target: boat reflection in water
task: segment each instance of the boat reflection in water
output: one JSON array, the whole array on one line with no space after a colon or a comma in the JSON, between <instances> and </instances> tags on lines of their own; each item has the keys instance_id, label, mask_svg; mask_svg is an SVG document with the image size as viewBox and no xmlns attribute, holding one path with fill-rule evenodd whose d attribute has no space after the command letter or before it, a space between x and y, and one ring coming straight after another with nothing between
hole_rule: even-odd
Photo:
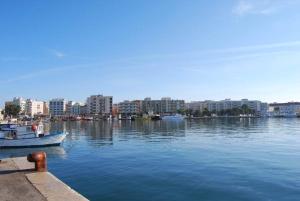
<instances>
[{"instance_id":1,"label":"boat reflection in water","mask_svg":"<svg viewBox=\"0 0 300 201\"><path fill-rule=\"evenodd\" d=\"M18 157L23 157L31 153L39 151L43 151L46 152L47 156L48 157L52 157L64 159L67 155L67 153L63 146L53 146L51 147L46 147L32 148L28 148L10 149L2 149L1 152L1 158Z\"/></svg>"}]
</instances>

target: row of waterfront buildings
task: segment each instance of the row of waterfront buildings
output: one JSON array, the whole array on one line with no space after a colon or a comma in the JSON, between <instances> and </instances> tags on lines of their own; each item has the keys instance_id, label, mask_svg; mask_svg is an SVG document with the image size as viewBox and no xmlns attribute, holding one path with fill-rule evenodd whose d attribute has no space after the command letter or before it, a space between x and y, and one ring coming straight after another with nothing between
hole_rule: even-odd
<instances>
[{"instance_id":1,"label":"row of waterfront buildings","mask_svg":"<svg viewBox=\"0 0 300 201\"><path fill-rule=\"evenodd\" d=\"M174 100L170 98L163 98L160 100L153 100L150 98L145 98L144 100L124 101L117 104L113 104L113 96L93 95L86 99L86 103L81 103L72 101L68 101L63 98L58 98L52 99L48 101L40 101L29 99L25 99L21 97L17 97L12 100L5 103L5 106L11 105L15 105L20 106L20 114L30 116L32 117L38 115L61 116L68 116L91 115L98 115L107 116L120 114L125 115L152 114L172 114L176 113L185 109L185 104L184 100Z\"/></svg>"},{"instance_id":2,"label":"row of waterfront buildings","mask_svg":"<svg viewBox=\"0 0 300 201\"><path fill-rule=\"evenodd\" d=\"M270 104L256 100L247 100L249 99L235 100L227 99L219 101L205 100L207 101L195 101L187 103L183 100L175 100L168 97L162 98L159 100L153 100L150 98L146 98L142 100L131 100L133 101L126 100L116 104L113 103L113 96L93 95L88 97L84 103L69 101L63 98L58 98L47 101L39 101L31 99L26 99L19 97L14 98L12 101L6 101L5 106L12 104L20 106L20 114L32 117L37 116L89 116L97 115L104 116L111 116L122 115L126 116L131 115L139 115L146 114L150 115L159 114L166 114L185 113L186 111L203 113L205 110L211 113L217 113L228 110L231 110L235 108L240 108L245 105L258 116L275 116L292 117L300 114L300 102L276 103L272 103Z\"/></svg>"},{"instance_id":3,"label":"row of waterfront buildings","mask_svg":"<svg viewBox=\"0 0 300 201\"><path fill-rule=\"evenodd\" d=\"M262 116L266 116L268 112L268 103L260 102L262 101L244 99L240 100L236 100L226 99L225 100L217 101L205 100L207 101L196 101L189 103L186 104L186 108L195 111L199 110L198 111L202 112L206 109L210 112L217 113L223 111L230 110L234 108L240 108L244 105L245 105L250 109L254 111L258 115Z\"/></svg>"}]
</instances>

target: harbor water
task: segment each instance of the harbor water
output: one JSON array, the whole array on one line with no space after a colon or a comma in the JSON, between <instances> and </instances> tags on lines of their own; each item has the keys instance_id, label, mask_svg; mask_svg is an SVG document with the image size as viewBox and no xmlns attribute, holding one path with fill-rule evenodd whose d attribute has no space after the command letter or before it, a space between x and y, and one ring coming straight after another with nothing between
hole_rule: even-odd
<instances>
[{"instance_id":1,"label":"harbor water","mask_svg":"<svg viewBox=\"0 0 300 201\"><path fill-rule=\"evenodd\" d=\"M221 201L276 201L300 201L300 118L275 118L271 119L247 118L225 118L223 119L212 119L173 121L100 121L56 122L50 125L51 132L66 131L70 133L62 145L58 147L15 149L0 149L0 158L15 156L23 156L34 151L43 150L47 152L49 171L67 184L90 200L117 201L166 201Z\"/></svg>"}]
</instances>

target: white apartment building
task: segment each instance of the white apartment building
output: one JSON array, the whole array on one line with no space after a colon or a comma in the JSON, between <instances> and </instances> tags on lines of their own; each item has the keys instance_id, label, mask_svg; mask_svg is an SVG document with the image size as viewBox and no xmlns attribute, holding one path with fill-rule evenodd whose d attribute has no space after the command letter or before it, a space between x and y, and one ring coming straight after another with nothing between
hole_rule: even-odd
<instances>
[{"instance_id":1,"label":"white apartment building","mask_svg":"<svg viewBox=\"0 0 300 201\"><path fill-rule=\"evenodd\" d=\"M226 100L216 101L208 100L204 101L200 101L192 102L188 104L189 109L192 109L193 111L197 111L197 110L201 112L206 108L211 112L221 112L219 111L230 109L243 107L241 106L246 105L251 109L254 110L258 114L264 116L266 116L268 111L268 104L257 100L250 100L246 99L238 100L224 99Z\"/></svg>"},{"instance_id":2,"label":"white apartment building","mask_svg":"<svg viewBox=\"0 0 300 201\"><path fill-rule=\"evenodd\" d=\"M118 106L118 112L121 114L136 114L140 113L140 109L141 109L139 106L137 101L130 101L126 100L124 101L119 103Z\"/></svg>"},{"instance_id":3,"label":"white apartment building","mask_svg":"<svg viewBox=\"0 0 300 201\"><path fill-rule=\"evenodd\" d=\"M30 116L33 117L35 115L39 115L44 114L44 102L42 101L38 101L30 99L27 99L26 102L25 110L25 114Z\"/></svg>"},{"instance_id":4,"label":"white apartment building","mask_svg":"<svg viewBox=\"0 0 300 201\"><path fill-rule=\"evenodd\" d=\"M49 111L51 116L58 116L65 115L66 111L66 107L67 101L65 99L61 98L56 98L58 99L53 99L49 101Z\"/></svg>"},{"instance_id":5,"label":"white apartment building","mask_svg":"<svg viewBox=\"0 0 300 201\"><path fill-rule=\"evenodd\" d=\"M286 103L275 103L269 104L269 115L272 116L277 117L275 116L290 117L295 117L298 115L300 115L300 102L290 102Z\"/></svg>"},{"instance_id":6,"label":"white apartment building","mask_svg":"<svg viewBox=\"0 0 300 201\"><path fill-rule=\"evenodd\" d=\"M112 107L113 97L111 96L95 95L91 95L93 96L88 97L86 102L87 106L87 113L90 114L98 114L107 115L112 114Z\"/></svg>"},{"instance_id":7,"label":"white apartment building","mask_svg":"<svg viewBox=\"0 0 300 201\"><path fill-rule=\"evenodd\" d=\"M26 100L24 98L20 97L14 97L12 103L13 104L19 106L20 106L20 114L24 114L26 111Z\"/></svg>"},{"instance_id":8,"label":"white apartment building","mask_svg":"<svg viewBox=\"0 0 300 201\"><path fill-rule=\"evenodd\" d=\"M165 98L161 98L161 100L151 100L151 98L145 98L142 102L142 107L143 113L149 113L149 112L161 114L173 113L177 113L180 110L184 110L185 108L185 101L183 100L174 100L168 97L163 97Z\"/></svg>"},{"instance_id":9,"label":"white apartment building","mask_svg":"<svg viewBox=\"0 0 300 201\"><path fill-rule=\"evenodd\" d=\"M202 112L206 107L207 109L207 104L203 101L193 101L189 103L186 103L186 109L189 109L193 111L200 111Z\"/></svg>"}]
</instances>

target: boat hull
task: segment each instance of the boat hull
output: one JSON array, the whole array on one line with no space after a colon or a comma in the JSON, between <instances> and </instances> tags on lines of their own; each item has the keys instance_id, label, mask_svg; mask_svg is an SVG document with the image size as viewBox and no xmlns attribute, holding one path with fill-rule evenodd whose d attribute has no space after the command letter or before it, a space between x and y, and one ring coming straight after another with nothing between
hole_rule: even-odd
<instances>
[{"instance_id":1,"label":"boat hull","mask_svg":"<svg viewBox=\"0 0 300 201\"><path fill-rule=\"evenodd\" d=\"M66 133L62 133L60 134L50 135L48 136L36 138L32 138L16 139L0 139L0 148L17 148L36 147L52 146L56 146L60 145L65 138L67 134Z\"/></svg>"}]
</instances>

